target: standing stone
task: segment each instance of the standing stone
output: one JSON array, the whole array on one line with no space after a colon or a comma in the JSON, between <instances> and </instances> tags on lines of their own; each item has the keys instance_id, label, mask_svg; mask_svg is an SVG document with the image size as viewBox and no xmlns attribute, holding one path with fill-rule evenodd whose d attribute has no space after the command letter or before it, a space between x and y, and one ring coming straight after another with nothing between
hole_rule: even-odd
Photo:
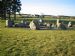
<instances>
[{"instance_id":1,"label":"standing stone","mask_svg":"<svg viewBox=\"0 0 75 56\"><path fill-rule=\"evenodd\" d=\"M34 30L38 29L36 30L40 29L39 21L38 20L34 20L32 21L31 21L29 25L30 27L30 29Z\"/></svg>"},{"instance_id":2,"label":"standing stone","mask_svg":"<svg viewBox=\"0 0 75 56\"><path fill-rule=\"evenodd\" d=\"M56 24L57 25L57 29L59 29L60 23L58 18Z\"/></svg>"},{"instance_id":3,"label":"standing stone","mask_svg":"<svg viewBox=\"0 0 75 56\"><path fill-rule=\"evenodd\" d=\"M68 28L71 27L72 23L71 25L71 22L68 23Z\"/></svg>"},{"instance_id":4,"label":"standing stone","mask_svg":"<svg viewBox=\"0 0 75 56\"><path fill-rule=\"evenodd\" d=\"M49 28L50 30L50 23L48 23L46 25L48 30Z\"/></svg>"},{"instance_id":5,"label":"standing stone","mask_svg":"<svg viewBox=\"0 0 75 56\"><path fill-rule=\"evenodd\" d=\"M21 23L23 23L23 20L21 20Z\"/></svg>"},{"instance_id":6,"label":"standing stone","mask_svg":"<svg viewBox=\"0 0 75 56\"><path fill-rule=\"evenodd\" d=\"M6 26L8 26L8 20L6 20Z\"/></svg>"},{"instance_id":7,"label":"standing stone","mask_svg":"<svg viewBox=\"0 0 75 56\"><path fill-rule=\"evenodd\" d=\"M40 25L38 20L33 20L33 21L35 25L37 30L41 29L40 28Z\"/></svg>"},{"instance_id":8,"label":"standing stone","mask_svg":"<svg viewBox=\"0 0 75 56\"><path fill-rule=\"evenodd\" d=\"M29 25L31 30L36 30L36 26L32 20Z\"/></svg>"},{"instance_id":9,"label":"standing stone","mask_svg":"<svg viewBox=\"0 0 75 56\"><path fill-rule=\"evenodd\" d=\"M8 27L13 27L14 23L14 21L10 20L8 20Z\"/></svg>"},{"instance_id":10,"label":"standing stone","mask_svg":"<svg viewBox=\"0 0 75 56\"><path fill-rule=\"evenodd\" d=\"M42 23L42 19L40 19L39 22Z\"/></svg>"}]
</instances>

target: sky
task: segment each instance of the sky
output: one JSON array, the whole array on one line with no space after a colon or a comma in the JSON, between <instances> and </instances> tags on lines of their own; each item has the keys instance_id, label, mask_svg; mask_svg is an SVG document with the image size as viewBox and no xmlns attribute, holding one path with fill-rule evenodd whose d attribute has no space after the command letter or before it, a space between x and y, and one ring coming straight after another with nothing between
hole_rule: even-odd
<instances>
[{"instance_id":1,"label":"sky","mask_svg":"<svg viewBox=\"0 0 75 56\"><path fill-rule=\"evenodd\" d=\"M75 0L21 0L22 5L21 8L22 8L21 13L28 14L39 14L42 15L40 14L51 15L60 15L71 16L75 16Z\"/></svg>"}]
</instances>

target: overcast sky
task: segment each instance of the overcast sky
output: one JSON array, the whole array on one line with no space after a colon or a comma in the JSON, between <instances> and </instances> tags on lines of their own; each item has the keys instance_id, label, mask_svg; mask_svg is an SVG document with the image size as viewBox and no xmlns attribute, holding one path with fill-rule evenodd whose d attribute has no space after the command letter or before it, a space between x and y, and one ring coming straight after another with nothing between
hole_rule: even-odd
<instances>
[{"instance_id":1,"label":"overcast sky","mask_svg":"<svg viewBox=\"0 0 75 56\"><path fill-rule=\"evenodd\" d=\"M21 0L22 6L21 14L22 13L24 13L27 14L25 13L30 14L41 14L44 13L42 14L53 15L62 15L71 16L75 16L75 0Z\"/></svg>"}]
</instances>

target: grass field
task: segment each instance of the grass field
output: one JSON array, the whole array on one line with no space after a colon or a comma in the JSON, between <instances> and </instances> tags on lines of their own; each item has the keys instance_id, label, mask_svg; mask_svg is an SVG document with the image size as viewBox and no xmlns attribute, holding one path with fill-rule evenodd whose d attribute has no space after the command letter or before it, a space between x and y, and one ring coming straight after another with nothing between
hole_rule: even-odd
<instances>
[{"instance_id":1,"label":"grass field","mask_svg":"<svg viewBox=\"0 0 75 56\"><path fill-rule=\"evenodd\" d=\"M27 30L24 28L6 28L4 27L5 23L5 22L0 20L0 56L75 56L75 30L65 30L67 31L61 30Z\"/></svg>"}]
</instances>

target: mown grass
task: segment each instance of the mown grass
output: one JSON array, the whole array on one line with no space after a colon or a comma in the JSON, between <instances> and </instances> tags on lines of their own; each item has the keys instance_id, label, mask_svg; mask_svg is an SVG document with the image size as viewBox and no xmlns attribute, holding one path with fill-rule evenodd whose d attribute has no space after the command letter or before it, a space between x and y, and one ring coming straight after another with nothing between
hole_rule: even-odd
<instances>
[{"instance_id":1,"label":"mown grass","mask_svg":"<svg viewBox=\"0 0 75 56\"><path fill-rule=\"evenodd\" d=\"M4 20L3 23L1 21L1 25L2 25L0 29L0 56L75 56L75 30L65 30L67 31L61 30L27 30L24 28L5 28L4 25Z\"/></svg>"}]
</instances>

